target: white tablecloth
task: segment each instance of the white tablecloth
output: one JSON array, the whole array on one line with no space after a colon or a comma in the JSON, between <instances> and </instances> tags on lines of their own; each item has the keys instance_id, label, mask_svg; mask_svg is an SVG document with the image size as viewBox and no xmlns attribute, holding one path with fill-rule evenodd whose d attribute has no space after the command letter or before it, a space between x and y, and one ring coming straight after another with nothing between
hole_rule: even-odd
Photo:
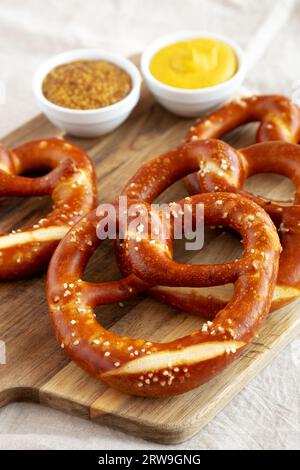
<instances>
[{"instance_id":1,"label":"white tablecloth","mask_svg":"<svg viewBox=\"0 0 300 470\"><path fill-rule=\"evenodd\" d=\"M248 1L242 0L111 0L12 0L0 0L0 108L1 112L0 136L6 133L35 115L38 111L31 90L31 79L36 66L50 55L72 48L85 47L99 47L127 54L141 51L146 44L158 36L181 29L197 29L228 34L238 41L249 53L249 58L254 64L250 70L245 85L254 90L265 93L284 93L300 99L300 66L299 53L300 3L296 1L294 7L289 0L279 0L279 4L273 0ZM191 449L295 449L300 447L300 340L299 336L221 412L201 432L184 444L166 448ZM95 424L35 404L12 404L0 410L0 449L10 448L41 449L156 449L165 448ZM287 13L292 7L292 12L288 19Z\"/></svg>"}]
</instances>

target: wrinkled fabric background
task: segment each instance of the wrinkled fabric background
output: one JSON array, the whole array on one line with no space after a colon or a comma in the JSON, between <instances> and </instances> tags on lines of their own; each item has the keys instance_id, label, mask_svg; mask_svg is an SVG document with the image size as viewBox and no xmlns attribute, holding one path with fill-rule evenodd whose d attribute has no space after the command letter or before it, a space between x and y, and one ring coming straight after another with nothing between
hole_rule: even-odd
<instances>
[{"instance_id":1,"label":"wrinkled fabric background","mask_svg":"<svg viewBox=\"0 0 300 470\"><path fill-rule=\"evenodd\" d=\"M295 100L300 100L300 62L299 58L300 42L300 2L265 0L146 0L63 0L0 0L0 135L7 133L39 113L31 89L31 78L38 64L50 56L68 49L82 47L99 47L127 54L141 51L145 45L158 36L182 29L198 29L230 35L249 53L249 61L254 64L249 70L245 85L252 90L264 93L282 93L292 96ZM165 448L192 449L294 449L300 448L300 338L298 337L200 432L186 443L175 446L159 446L84 420L34 404L12 404L0 410L0 449L161 449Z\"/></svg>"}]
</instances>

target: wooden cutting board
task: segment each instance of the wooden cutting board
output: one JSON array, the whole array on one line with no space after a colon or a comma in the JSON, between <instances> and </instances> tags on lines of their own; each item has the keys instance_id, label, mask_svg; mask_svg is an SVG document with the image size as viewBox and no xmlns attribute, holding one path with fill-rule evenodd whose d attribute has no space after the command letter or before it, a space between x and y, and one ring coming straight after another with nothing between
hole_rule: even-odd
<instances>
[{"instance_id":1,"label":"wooden cutting board","mask_svg":"<svg viewBox=\"0 0 300 470\"><path fill-rule=\"evenodd\" d=\"M234 363L215 379L202 387L175 398L157 399L146 399L128 396L111 389L87 375L84 371L68 360L56 341L50 324L45 297L45 275L40 275L27 280L15 282L1 282L0 287L0 341L5 342L6 354L6 364L0 364L0 406L15 401L35 401L98 423L116 427L145 438L162 443L175 443L183 441L195 434L211 419L300 331L299 306L298 301L270 316L262 329L258 340ZM139 105L126 123L109 136L88 140L68 138L85 149L96 164L100 201L109 201L118 196L119 191L142 163L152 157L177 145L184 136L192 122L172 115L162 109L144 89ZM130 299L122 308L118 305L105 306L97 311L97 319L105 326L119 333L159 341L168 341L199 328L202 323L199 319L141 296ZM25 199L11 198L1 201L1 216L0 229L2 233L37 220L51 205L47 198ZM231 235L219 232L206 232L205 248L199 253L185 253L179 245L176 250L176 255L179 259L191 262L220 262L234 259L240 252L240 242ZM31 139L64 134L40 115L3 139L4 145L13 146ZM112 245L107 241L95 254L90 261L86 275L87 279L100 281L116 279L119 275L113 258ZM258 175L249 181L249 188L257 193L267 195L275 199L286 198L291 191L290 182L276 175ZM230 141L240 146L253 142L253 126L248 126L230 135ZM179 199L186 193L180 181L167 191L161 200L167 201Z\"/></svg>"}]
</instances>

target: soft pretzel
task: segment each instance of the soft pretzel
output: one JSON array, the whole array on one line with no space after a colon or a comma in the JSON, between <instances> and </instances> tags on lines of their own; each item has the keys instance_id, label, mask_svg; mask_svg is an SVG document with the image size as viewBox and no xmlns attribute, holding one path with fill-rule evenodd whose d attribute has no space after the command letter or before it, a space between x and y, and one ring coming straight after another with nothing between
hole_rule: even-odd
<instances>
[{"instance_id":1,"label":"soft pretzel","mask_svg":"<svg viewBox=\"0 0 300 470\"><path fill-rule=\"evenodd\" d=\"M278 95L263 95L237 99L206 116L198 120L191 128L187 136L187 140L195 141L203 139L218 138L231 131L243 124L254 121L260 122L256 135L256 142L279 140L294 143L298 143L300 139L300 108L287 97ZM209 292L182 288L175 293L173 289L159 288L151 292L160 300L182 309L210 317L214 316L217 311L224 306L231 293L231 289L224 297L224 289L219 297L215 291ZM290 281L283 290L278 285L276 289L271 311L284 305L298 296L298 291L288 288ZM197 194L200 190L198 174L194 173L184 179L186 187L190 194ZM284 266L282 261L279 273L283 272ZM292 286L298 284L294 282ZM296 274L297 279L300 277Z\"/></svg>"},{"instance_id":2,"label":"soft pretzel","mask_svg":"<svg viewBox=\"0 0 300 470\"><path fill-rule=\"evenodd\" d=\"M251 198L265 209L270 215L278 228L283 249L280 260L279 274L271 308L275 310L292 301L300 295L300 260L295 249L300 243L300 206L297 205L300 200L300 156L300 147L294 144L282 142L269 142L257 144L237 151L225 142L212 139L211 140L188 142L177 149L157 157L144 164L140 168L127 184L122 193L128 197L151 202L170 185L190 172L197 169L199 181L204 192L217 191L224 191L237 192ZM209 318L214 316L219 309L224 307L230 298L231 292L228 288L228 295L224 296L224 288L220 294L216 294L216 288L210 291L202 289L194 289L181 286L176 289L164 286L157 286L148 291L149 295L159 300L192 313L203 315ZM289 206L257 197L241 190L246 177L258 172L276 172L290 177L296 186L296 194L295 205ZM117 244L116 249L118 263L123 274L131 272L126 263L121 249Z\"/></svg>"},{"instance_id":3,"label":"soft pretzel","mask_svg":"<svg viewBox=\"0 0 300 470\"><path fill-rule=\"evenodd\" d=\"M206 223L228 225L241 233L244 241L244 258L238 262L225 265L210 265L210 271L204 266L179 265L172 260L170 241L160 229L159 237L150 237L147 223L143 224L143 231L127 232L124 242L124 252L133 271L146 280L146 285L132 274L120 281L94 284L82 280L84 269L90 256L100 242L95 230L104 217L93 211L78 222L60 243L51 260L47 278L47 295L50 314L57 337L67 355L94 377L121 391L135 395L158 397L174 395L185 392L209 380L222 370L240 354L257 333L258 329L268 312L277 275L280 245L276 229L266 212L249 199L234 194L222 193L210 193L195 196L189 199L188 204L193 211L198 203L204 204ZM168 285L210 285L224 281L235 282L235 294L224 309L218 313L213 322L204 323L201 329L188 336L166 343L156 343L142 339L135 339L118 335L105 329L96 322L93 306L123 300L155 282L164 282ZM184 200L177 204L182 208L188 201ZM147 210L153 219L153 210Z\"/></svg>"},{"instance_id":4,"label":"soft pretzel","mask_svg":"<svg viewBox=\"0 0 300 470\"><path fill-rule=\"evenodd\" d=\"M276 141L259 143L237 151L225 143L217 143L220 147L220 151L213 153L209 156L202 152L202 160L201 169L198 175L201 190L205 192L228 191L248 197L265 209L270 215L278 230L283 250L280 259L278 276L271 306L271 310L275 310L286 305L300 296L300 257L298 248L300 244L300 147L295 144L284 142ZM174 289L159 287L151 290L151 295L159 300L190 312L212 317L223 307L230 298L231 290L223 291L218 293L215 289L208 290L180 288L175 293ZM293 203L268 200L243 190L243 185L248 177L257 173L269 173L267 172L277 173L290 178L295 187L295 195ZM200 146L211 147L211 140L199 142Z\"/></svg>"},{"instance_id":5,"label":"soft pretzel","mask_svg":"<svg viewBox=\"0 0 300 470\"><path fill-rule=\"evenodd\" d=\"M298 248L300 244L300 147L295 144L277 141L260 143L235 151L226 144L227 152L215 154L207 159L203 159L202 169L199 175L200 186L202 191L231 191L245 196L256 202L268 212L277 227L283 250L280 259L278 277L272 305L272 309L277 309L297 298L300 294L300 256ZM294 203L290 203L268 200L243 190L243 185L248 177L255 174L268 172L277 173L290 178L295 187Z\"/></svg>"},{"instance_id":6,"label":"soft pretzel","mask_svg":"<svg viewBox=\"0 0 300 470\"><path fill-rule=\"evenodd\" d=\"M246 123L256 121L260 122L256 136L256 141L259 142L279 140L294 143L298 143L300 139L300 108L287 97L278 95L262 95L237 99L206 116L198 120L191 128L187 136L187 140L199 140L215 138L219 138L225 134ZM199 193L199 182L196 174L192 174L185 178L185 184L190 194L195 194Z\"/></svg>"},{"instance_id":7,"label":"soft pretzel","mask_svg":"<svg viewBox=\"0 0 300 470\"><path fill-rule=\"evenodd\" d=\"M38 221L31 227L21 230L13 230L10 234L0 236L0 279L14 279L29 275L44 268L48 263L53 252L59 241L79 218L94 207L96 203L96 192L95 173L92 163L88 157L81 149L62 139L53 138L29 142L11 150L0 147L0 196L18 196L22 197L50 195L54 203L53 211ZM37 170L50 171L46 175L34 178L25 177L20 175Z\"/></svg>"}]
</instances>

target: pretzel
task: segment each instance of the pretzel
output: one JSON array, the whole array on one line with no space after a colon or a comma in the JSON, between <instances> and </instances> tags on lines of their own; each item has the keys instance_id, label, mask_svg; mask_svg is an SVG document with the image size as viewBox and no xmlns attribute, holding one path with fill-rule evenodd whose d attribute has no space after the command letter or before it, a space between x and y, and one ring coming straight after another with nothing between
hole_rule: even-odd
<instances>
[{"instance_id":1,"label":"pretzel","mask_svg":"<svg viewBox=\"0 0 300 470\"><path fill-rule=\"evenodd\" d=\"M253 200L268 212L277 228L283 250L280 257L278 277L271 306L271 311L277 310L298 298L300 294L300 257L298 248L300 244L300 146L290 143L277 141L259 143L237 151L227 144L219 142L220 150L209 156L203 154L201 168L198 175L201 190L205 192L216 191L228 191L242 195ZM175 293L173 288L159 287L151 291L152 297L186 311L212 318L220 309L224 307L230 298L231 290L217 292L216 289L208 290L179 288ZM243 190L243 185L248 177L255 174L270 172L277 173L290 178L296 189L294 203L272 201L252 194ZM201 146L211 146L211 141L202 141Z\"/></svg>"},{"instance_id":2,"label":"pretzel","mask_svg":"<svg viewBox=\"0 0 300 470\"><path fill-rule=\"evenodd\" d=\"M259 143L237 151L225 144L226 151L217 153L203 162L199 177L200 186L202 191L228 191L240 194L253 200L267 211L277 227L283 250L280 259L278 276L272 304L272 310L282 307L300 296L300 256L298 248L300 244L300 147L294 143L278 142L269 142ZM248 177L255 174L269 172L281 174L291 179L296 189L293 203L279 202L256 196L249 192L243 190L243 185Z\"/></svg>"},{"instance_id":3,"label":"pretzel","mask_svg":"<svg viewBox=\"0 0 300 470\"><path fill-rule=\"evenodd\" d=\"M84 270L89 258L100 242L95 230L104 217L93 211L78 222L60 243L51 260L47 277L47 297L51 319L58 339L67 355L94 377L123 392L148 397L160 397L180 394L198 386L215 376L237 357L254 337L268 312L277 275L280 246L275 227L267 214L252 201L235 194L221 193L210 193L195 196L188 201L192 211L201 202L205 208L205 222L228 225L242 234L244 241L244 257L240 262L206 266L180 265L172 260L171 242L160 229L159 237L151 237L146 223L142 231L127 232L124 242L124 253L138 278L131 274L120 281L94 284L82 280ZM96 304L101 305L125 299L148 286L158 282L174 285L210 285L223 282L235 282L235 294L225 308L217 314L213 322L204 323L201 329L188 336L166 343L160 343L121 336L106 330L96 321L93 309ZM187 200L178 202L178 207L183 207ZM153 219L153 210L147 210ZM147 283L140 283L139 278ZM224 218L224 208L227 214Z\"/></svg>"},{"instance_id":4,"label":"pretzel","mask_svg":"<svg viewBox=\"0 0 300 470\"><path fill-rule=\"evenodd\" d=\"M252 121L260 121L256 136L256 142L279 140L294 143L298 143L300 139L300 108L285 96L273 95L264 95L238 99L228 104L199 120L191 128L186 138L193 141L212 138L219 138L239 126ZM209 317L213 317L218 310L224 306L231 293L229 289L228 295L224 296L224 292L218 297L215 292L209 292L205 294L194 290L181 289L174 294L173 289L162 288L155 291L157 299L173 305L173 306ZM275 310L291 301L299 295L296 291L292 292L289 287L282 289L278 286L275 292L275 297L272 304L271 310ZM200 190L198 176L194 173L184 178L185 186L190 194L197 194ZM283 261L279 272L283 272ZM283 286L287 279L283 279ZM287 282L287 286L291 283Z\"/></svg>"},{"instance_id":5,"label":"pretzel","mask_svg":"<svg viewBox=\"0 0 300 470\"><path fill-rule=\"evenodd\" d=\"M11 150L6 149L0 145L0 196L14 196L23 197L51 195L54 205L52 212L41 219L31 227L20 230L12 230L10 234L0 236L0 280L22 278L45 268L60 239L65 235L73 224L85 213L92 209L96 203L96 194L95 171L89 158L81 149L62 139L53 138L29 142ZM34 178L25 177L20 175L37 170L50 171L46 175Z\"/></svg>"},{"instance_id":6,"label":"pretzel","mask_svg":"<svg viewBox=\"0 0 300 470\"><path fill-rule=\"evenodd\" d=\"M256 142L280 140L293 143L298 143L300 139L300 108L296 105L287 97L278 95L264 95L244 98L240 98L222 107L203 118L199 119L191 128L186 139L194 141L215 138L219 138L239 126L248 122L259 121L260 123L256 136ZM196 194L200 191L198 179L196 174L192 174L185 178L185 184L190 194Z\"/></svg>"},{"instance_id":7,"label":"pretzel","mask_svg":"<svg viewBox=\"0 0 300 470\"><path fill-rule=\"evenodd\" d=\"M143 201L151 202L156 198L169 186L190 172L198 170L198 176L203 192L218 191L224 191L237 192L242 195L249 197L264 208L268 212L278 228L283 249L280 260L279 273L272 303L271 310L275 310L291 302L300 295L300 259L294 247L300 245L300 235L298 223L300 219L300 206L296 206L300 198L300 190L297 194L300 181L300 149L298 145L282 142L275 142L256 144L245 149L237 151L225 142L212 139L211 140L187 142L178 148L155 158L144 164L131 179L121 193L130 198L137 198ZM230 287L219 292L214 289L195 289L181 286L176 289L164 286L158 286L146 291L151 297L191 313L201 315L211 319L222 308L226 305L232 293ZM255 196L241 189L246 177L258 172L278 172L291 178L296 187L296 197L294 206L272 202ZM122 248L116 244L117 261L123 274L128 274L130 269L126 262Z\"/></svg>"}]
</instances>

